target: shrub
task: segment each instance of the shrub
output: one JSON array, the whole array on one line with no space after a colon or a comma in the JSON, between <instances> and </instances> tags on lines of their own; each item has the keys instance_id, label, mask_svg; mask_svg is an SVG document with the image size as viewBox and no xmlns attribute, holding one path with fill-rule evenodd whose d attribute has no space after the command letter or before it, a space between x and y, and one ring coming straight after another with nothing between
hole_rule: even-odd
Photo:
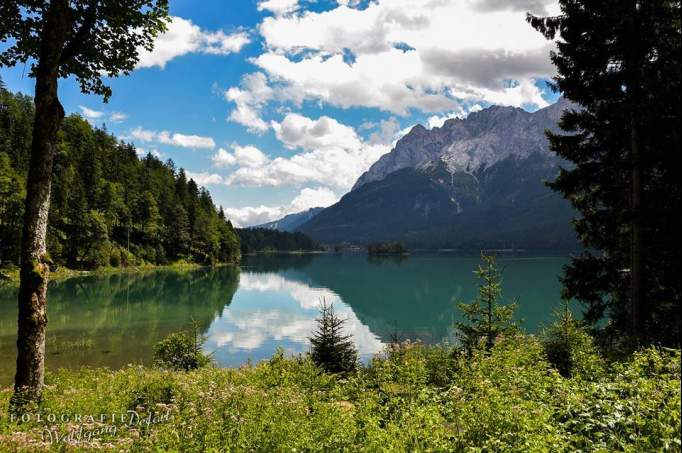
<instances>
[{"instance_id":1,"label":"shrub","mask_svg":"<svg viewBox=\"0 0 682 453\"><path fill-rule=\"evenodd\" d=\"M154 346L154 364L160 367L178 371L187 371L203 367L207 365L211 362L210 358L203 353L202 346L205 341L205 337L199 333L197 326L193 324L192 330L183 332L172 333Z\"/></svg>"},{"instance_id":2,"label":"shrub","mask_svg":"<svg viewBox=\"0 0 682 453\"><path fill-rule=\"evenodd\" d=\"M328 372L335 373L352 371L356 368L358 359L357 352L351 335L347 335L343 333L343 326L346 321L336 316L333 309L333 305L327 305L326 301L323 301L320 310L320 317L316 320L318 327L310 339L311 347L311 355L313 362L323 369Z\"/></svg>"},{"instance_id":3,"label":"shrub","mask_svg":"<svg viewBox=\"0 0 682 453\"><path fill-rule=\"evenodd\" d=\"M569 302L565 301L562 309L555 311L556 321L542 333L542 343L549 363L564 377L570 377L574 375L583 376L589 375L596 376L601 368L597 351L592 338L587 332L580 321L574 319L569 308Z\"/></svg>"},{"instance_id":4,"label":"shrub","mask_svg":"<svg viewBox=\"0 0 682 453\"><path fill-rule=\"evenodd\" d=\"M109 262L109 264L113 267L119 267L121 264L121 252L118 247L112 247L110 251Z\"/></svg>"}]
</instances>

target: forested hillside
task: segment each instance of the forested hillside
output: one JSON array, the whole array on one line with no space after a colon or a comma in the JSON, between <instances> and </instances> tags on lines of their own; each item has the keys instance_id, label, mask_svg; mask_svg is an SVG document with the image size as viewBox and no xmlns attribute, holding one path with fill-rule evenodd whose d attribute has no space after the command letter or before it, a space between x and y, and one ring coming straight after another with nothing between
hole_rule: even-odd
<instances>
[{"instance_id":1,"label":"forested hillside","mask_svg":"<svg viewBox=\"0 0 682 453\"><path fill-rule=\"evenodd\" d=\"M303 233L297 232L288 232L275 230L268 228L246 228L242 229L236 229L241 242L241 250L242 254L252 253L266 251L313 251L320 250L319 244Z\"/></svg>"},{"instance_id":2,"label":"forested hillside","mask_svg":"<svg viewBox=\"0 0 682 453\"><path fill-rule=\"evenodd\" d=\"M94 128L77 114L66 117L59 135L58 149L54 167L48 235L48 251L53 263L74 268L96 268L102 266L120 266L146 263L165 264L183 260L206 264L239 260L239 239L221 209L217 210L209 193L187 177L183 169L176 169L172 161L163 162L150 154L139 159L134 146L119 141L105 129ZM0 87L0 265L18 264L25 192L25 178L29 164L34 107L32 97L12 93Z\"/></svg>"}]
</instances>

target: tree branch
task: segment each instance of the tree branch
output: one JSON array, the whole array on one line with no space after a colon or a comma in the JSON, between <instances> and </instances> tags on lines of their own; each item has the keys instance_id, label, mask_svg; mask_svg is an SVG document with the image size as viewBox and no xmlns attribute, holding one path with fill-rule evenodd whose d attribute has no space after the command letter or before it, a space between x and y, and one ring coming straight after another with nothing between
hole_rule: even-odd
<instances>
[{"instance_id":1,"label":"tree branch","mask_svg":"<svg viewBox=\"0 0 682 453\"><path fill-rule=\"evenodd\" d=\"M87 36L90 32L96 21L97 17L97 9L99 0L91 0L88 8L84 15L84 19L80 27L73 37L65 46L60 60L60 64L66 63L77 55L78 55Z\"/></svg>"}]
</instances>

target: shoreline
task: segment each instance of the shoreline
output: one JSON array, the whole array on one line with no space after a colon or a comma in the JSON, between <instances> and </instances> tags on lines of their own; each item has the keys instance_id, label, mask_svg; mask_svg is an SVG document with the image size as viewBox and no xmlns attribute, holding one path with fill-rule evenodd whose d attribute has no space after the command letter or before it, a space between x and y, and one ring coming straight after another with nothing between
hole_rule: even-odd
<instances>
[{"instance_id":1,"label":"shoreline","mask_svg":"<svg viewBox=\"0 0 682 453\"><path fill-rule=\"evenodd\" d=\"M184 271L215 267L235 266L239 266L240 262L234 263L220 263L212 265L205 265L197 263L180 262L166 265L155 265L151 264L123 267L104 267L93 270L76 270L64 267L60 267L55 271L51 271L49 275L49 282L67 280L72 278L88 276L102 276L127 273L138 274L149 272L168 270ZM0 286L18 287L20 280L20 270L18 267L0 269Z\"/></svg>"}]
</instances>

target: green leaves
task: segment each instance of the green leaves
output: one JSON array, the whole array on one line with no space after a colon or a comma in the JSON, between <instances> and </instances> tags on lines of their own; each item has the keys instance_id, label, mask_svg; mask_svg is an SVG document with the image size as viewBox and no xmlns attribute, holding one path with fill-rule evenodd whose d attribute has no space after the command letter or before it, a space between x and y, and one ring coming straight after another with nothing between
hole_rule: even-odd
<instances>
[{"instance_id":1,"label":"green leaves","mask_svg":"<svg viewBox=\"0 0 682 453\"><path fill-rule=\"evenodd\" d=\"M65 2L67 11L63 13L67 16L67 28L65 36L59 37L64 43L58 63L58 72L61 77L75 76L83 92L102 95L106 103L112 91L104 82L104 77L114 77L130 73L138 62L140 49L151 50L155 37L166 29L168 17L168 0L130 0L123 2L116 0L82 0L73 2ZM0 65L8 66L40 59L40 42L42 38L44 15L51 2L28 0L2 1L0 8L0 41L12 43L0 55ZM37 66L34 62L31 67L31 75L35 77Z\"/></svg>"}]
</instances>

